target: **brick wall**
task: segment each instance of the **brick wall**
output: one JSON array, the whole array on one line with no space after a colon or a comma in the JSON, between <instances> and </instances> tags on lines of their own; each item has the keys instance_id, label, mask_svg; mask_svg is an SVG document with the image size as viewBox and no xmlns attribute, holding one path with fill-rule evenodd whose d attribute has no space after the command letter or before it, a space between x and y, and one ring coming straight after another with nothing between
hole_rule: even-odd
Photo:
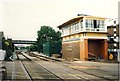
<instances>
[{"instance_id":1,"label":"brick wall","mask_svg":"<svg viewBox=\"0 0 120 81\"><path fill-rule=\"evenodd\" d=\"M62 46L62 50L63 56L61 57L67 60L74 60L72 59L76 58L80 59L80 46L79 42L73 42L69 43L63 43Z\"/></svg>"}]
</instances>

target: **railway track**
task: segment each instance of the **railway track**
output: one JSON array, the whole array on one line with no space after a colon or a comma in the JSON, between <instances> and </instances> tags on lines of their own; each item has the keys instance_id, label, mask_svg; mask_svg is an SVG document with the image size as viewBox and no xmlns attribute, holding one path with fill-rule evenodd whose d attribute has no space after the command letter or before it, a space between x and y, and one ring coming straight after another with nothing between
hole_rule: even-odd
<instances>
[{"instance_id":1,"label":"railway track","mask_svg":"<svg viewBox=\"0 0 120 81\"><path fill-rule=\"evenodd\" d=\"M106 81L112 81L110 80L118 81L118 79L117 78L113 78L112 80L112 76L114 77L116 75L111 75L111 74L112 73L108 72L102 70L96 69L97 72L102 72L104 75L104 73L108 75L108 77L104 77L104 76L97 74L99 73L96 74L84 71L85 70L80 70L73 68L71 69L73 69L84 73L88 75L94 76L99 78L103 80L101 81L105 80ZM41 60L55 62L56 60L56 63L63 65L67 67L69 67L65 65L60 61L62 60L58 60L51 58L47 57L38 55L36 55L32 53L33 54L29 54L29 55L37 58ZM83 79L84 80L88 80L88 78L86 77L82 77L78 75L75 75L78 77ZM67 71L68 73L73 74L71 72ZM62 69L64 68L60 68L58 69ZM66 71L66 70L65 69L65 71Z\"/></svg>"},{"instance_id":2,"label":"railway track","mask_svg":"<svg viewBox=\"0 0 120 81\"><path fill-rule=\"evenodd\" d=\"M59 81L63 81L63 79L62 79L58 76L51 72L45 68L39 65L33 61L32 61L27 57L23 55L18 55L18 56L20 60L20 62L25 74L26 74L27 79L31 81L37 80L41 80L46 81L47 80L48 81L52 81L56 80Z\"/></svg>"},{"instance_id":3,"label":"railway track","mask_svg":"<svg viewBox=\"0 0 120 81\"><path fill-rule=\"evenodd\" d=\"M79 70L74 68L70 68L69 66L70 64L66 62L63 62L56 60L46 57L37 55L33 55L35 59L30 58L30 56L26 54L18 54L19 60L14 62L16 69L16 73L12 73L16 75L15 76L14 75L13 80L21 80L21 78L22 76L24 80L32 81L36 80L45 81L57 81L55 80L60 81L94 81L98 80L103 81L117 81L119 80L114 80L104 77L98 76L100 75L89 73L88 71L84 71L80 69ZM18 76L19 73L17 72L21 72L22 71L24 72L22 73ZM100 71L96 70L99 74ZM103 74L106 73L101 71ZM10 68L9 65L8 68ZM24 75L21 74L25 73L24 74ZM17 79L16 77L17 75ZM19 70L20 69L22 70ZM9 72L8 73L9 75Z\"/></svg>"},{"instance_id":4,"label":"railway track","mask_svg":"<svg viewBox=\"0 0 120 81\"><path fill-rule=\"evenodd\" d=\"M41 60L48 61L53 61L62 62L62 60L58 59L45 56L39 55L37 55L33 53L28 53L29 56L35 57Z\"/></svg>"},{"instance_id":5,"label":"railway track","mask_svg":"<svg viewBox=\"0 0 120 81\"><path fill-rule=\"evenodd\" d=\"M73 80L77 81L81 81L79 80L84 81L91 81L89 80L84 77L82 77L75 75L68 71L61 69L63 68L58 68L62 70L63 70L63 71L69 73L67 74L72 74L70 75L77 77L74 79L67 79L69 78L65 79L64 79L58 76L52 72L45 68L41 65L33 61L29 58L22 54L22 55L30 61L31 61L31 63L36 65L40 67L41 69L42 67L42 71L44 69L45 70L49 73L55 76L57 78L50 79L46 79L48 80L54 81L53 80L57 81L55 80L60 81L75 81ZM31 78L33 77L33 75L31 76L31 74L30 74L28 69L26 68L29 68L25 66L25 62L24 64L22 60L20 61L22 61L22 65L25 69L27 73L26 76L27 74L28 78L32 81L33 80L35 80L35 78ZM57 61L59 62L59 60L47 58L49 57L46 58L44 57L45 58L40 58L38 55L37 58L39 58L41 60L54 62ZM36 56L35 55L35 57L36 57ZM27 66L28 66L28 65L27 64ZM29 75L30 76L28 76L28 75ZM36 79L36 80L37 80L38 79Z\"/></svg>"},{"instance_id":6,"label":"railway track","mask_svg":"<svg viewBox=\"0 0 120 81\"><path fill-rule=\"evenodd\" d=\"M47 74L49 74L49 73L53 75L54 76L49 76L50 78L47 77L47 79L43 78L45 79L41 79L43 80L52 81L54 80L57 81L55 80L60 81L75 81L73 80L78 81L92 81L87 79L87 78L76 75L75 75L71 72L65 70L59 67L60 70L62 70L70 75L74 76L75 78L74 79L70 79L66 78L67 79L60 77L54 73L45 68L41 65L33 61L29 58L27 57L23 54L22 54L27 60L28 58L28 62L29 60L32 65L34 64L35 67L39 66L39 70L41 67L41 70L44 70L48 72ZM26 72L26 76L28 76L28 79L32 80L31 81L39 79L37 80L40 80L40 78L34 78L32 74L31 76L32 72L31 74L30 71L28 68L29 65L25 65L27 64L23 61L21 60L23 59L20 59L23 67L26 71L24 72ZM59 61L59 60L47 58L42 58L42 59L37 56L37 58L41 59L39 60L49 61L53 62L58 61ZM55 76L53 77L55 78L51 78L52 77ZM20 57L20 56L19 55L19 57ZM53 61L51 61L51 60L52 60ZM34 68L34 70L35 70L35 69ZM40 73L39 72L39 74L40 74Z\"/></svg>"}]
</instances>

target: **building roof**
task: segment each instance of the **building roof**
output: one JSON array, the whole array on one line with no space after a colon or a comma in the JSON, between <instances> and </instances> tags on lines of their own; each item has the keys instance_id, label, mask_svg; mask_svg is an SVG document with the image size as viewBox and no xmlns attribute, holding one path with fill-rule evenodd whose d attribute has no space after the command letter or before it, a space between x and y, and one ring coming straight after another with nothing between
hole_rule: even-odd
<instances>
[{"instance_id":1,"label":"building roof","mask_svg":"<svg viewBox=\"0 0 120 81\"><path fill-rule=\"evenodd\" d=\"M60 29L65 26L70 24L71 23L72 23L79 20L83 18L84 17L76 17L78 18L74 18L58 26L59 30Z\"/></svg>"},{"instance_id":2,"label":"building roof","mask_svg":"<svg viewBox=\"0 0 120 81\"><path fill-rule=\"evenodd\" d=\"M68 21L58 26L59 30L60 29L63 27L65 27L65 26L77 21L78 21L84 18L90 18L101 19L105 20L106 18L99 17L87 15L81 15Z\"/></svg>"}]
</instances>

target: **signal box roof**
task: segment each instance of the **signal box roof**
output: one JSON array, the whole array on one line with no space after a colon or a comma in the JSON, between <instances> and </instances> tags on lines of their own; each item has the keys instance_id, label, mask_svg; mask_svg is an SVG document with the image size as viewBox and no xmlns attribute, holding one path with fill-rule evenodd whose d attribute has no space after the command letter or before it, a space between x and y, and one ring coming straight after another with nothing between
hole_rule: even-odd
<instances>
[{"instance_id":1,"label":"signal box roof","mask_svg":"<svg viewBox=\"0 0 120 81\"><path fill-rule=\"evenodd\" d=\"M105 20L106 18L94 16L86 15L83 15L79 16L68 21L58 26L59 30L60 29L70 24L80 20L84 18L88 19L92 19L96 20L94 19L99 20Z\"/></svg>"}]
</instances>

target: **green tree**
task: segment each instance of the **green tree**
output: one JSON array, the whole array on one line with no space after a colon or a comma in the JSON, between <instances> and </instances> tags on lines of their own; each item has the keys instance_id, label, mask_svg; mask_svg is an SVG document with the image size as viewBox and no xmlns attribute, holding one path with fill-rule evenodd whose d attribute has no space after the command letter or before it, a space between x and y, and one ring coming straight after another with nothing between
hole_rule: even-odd
<instances>
[{"instance_id":1,"label":"green tree","mask_svg":"<svg viewBox=\"0 0 120 81\"><path fill-rule=\"evenodd\" d=\"M59 31L56 32L52 27L48 26L41 26L40 30L37 32L38 37L37 40L37 51L39 52L43 52L43 43L45 43L49 41L56 42L61 41L61 32Z\"/></svg>"},{"instance_id":2,"label":"green tree","mask_svg":"<svg viewBox=\"0 0 120 81\"><path fill-rule=\"evenodd\" d=\"M30 47L30 51L36 51L37 47L36 49L36 45L31 45Z\"/></svg>"},{"instance_id":3,"label":"green tree","mask_svg":"<svg viewBox=\"0 0 120 81\"><path fill-rule=\"evenodd\" d=\"M10 60L10 56L12 55L12 50L10 45L10 41L9 40L5 40L5 47L6 53L5 60Z\"/></svg>"}]
</instances>

